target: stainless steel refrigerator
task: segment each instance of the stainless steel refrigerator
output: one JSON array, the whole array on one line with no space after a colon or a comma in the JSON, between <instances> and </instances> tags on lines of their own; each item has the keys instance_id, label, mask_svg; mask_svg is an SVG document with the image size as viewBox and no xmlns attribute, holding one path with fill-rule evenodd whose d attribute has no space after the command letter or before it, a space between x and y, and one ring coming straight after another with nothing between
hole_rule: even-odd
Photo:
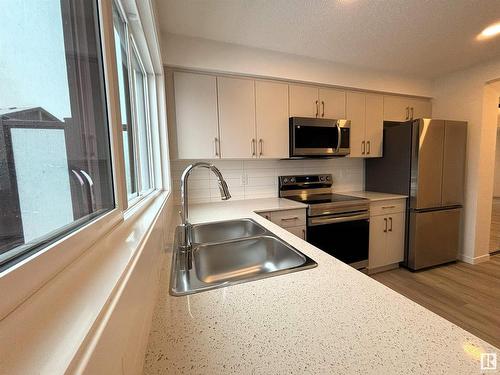
<instances>
[{"instance_id":1,"label":"stainless steel refrigerator","mask_svg":"<svg viewBox=\"0 0 500 375\"><path fill-rule=\"evenodd\" d=\"M464 194L467 122L429 119L419 119L406 122L384 122L383 158L365 159L365 190L408 195L407 205L406 228L405 264L408 268L416 270L457 260L461 235L461 217Z\"/></svg>"}]
</instances>

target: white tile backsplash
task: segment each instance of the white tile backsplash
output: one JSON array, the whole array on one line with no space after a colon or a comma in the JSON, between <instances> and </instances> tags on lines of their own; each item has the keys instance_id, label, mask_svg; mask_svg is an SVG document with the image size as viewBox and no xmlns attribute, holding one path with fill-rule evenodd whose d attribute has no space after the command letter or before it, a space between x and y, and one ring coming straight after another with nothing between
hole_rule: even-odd
<instances>
[{"instance_id":1,"label":"white tile backsplash","mask_svg":"<svg viewBox=\"0 0 500 375\"><path fill-rule=\"evenodd\" d=\"M333 177L333 189L337 192L363 190L364 186L364 166L363 159L349 158L326 159L284 160L210 160L221 172L226 180L233 199L247 199L273 197L278 196L278 176L289 175L331 173ZM189 176L189 188L190 202L195 203L207 202L220 200L220 195L215 175L205 169L197 169ZM197 162L192 160L179 160L171 162L171 166L175 199L178 204L180 201L180 178L183 170L190 164Z\"/></svg>"}]
</instances>

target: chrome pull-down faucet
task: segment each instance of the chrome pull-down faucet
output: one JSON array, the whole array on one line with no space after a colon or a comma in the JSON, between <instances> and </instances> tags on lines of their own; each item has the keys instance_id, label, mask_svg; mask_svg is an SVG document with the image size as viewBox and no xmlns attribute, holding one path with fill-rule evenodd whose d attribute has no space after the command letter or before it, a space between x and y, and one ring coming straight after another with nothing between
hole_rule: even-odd
<instances>
[{"instance_id":1,"label":"chrome pull-down faucet","mask_svg":"<svg viewBox=\"0 0 500 375\"><path fill-rule=\"evenodd\" d=\"M227 184L218 168L209 163L203 162L197 162L187 167L184 171L181 177L181 211L180 211L182 223L181 224L182 231L181 232L180 245L179 243L180 251L184 254L186 262L185 264L187 270L189 267L189 261L191 253L191 246L190 229L191 225L189 222L188 199L188 178L193 170L199 167L206 168L212 171L217 176L219 188L222 200L229 200L231 197Z\"/></svg>"}]
</instances>

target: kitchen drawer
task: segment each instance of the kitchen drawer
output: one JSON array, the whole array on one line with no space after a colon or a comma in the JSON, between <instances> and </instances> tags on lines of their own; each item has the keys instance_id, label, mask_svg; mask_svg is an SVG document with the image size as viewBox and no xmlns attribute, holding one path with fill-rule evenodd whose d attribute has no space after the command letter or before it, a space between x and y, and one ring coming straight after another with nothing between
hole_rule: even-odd
<instances>
[{"instance_id":1,"label":"kitchen drawer","mask_svg":"<svg viewBox=\"0 0 500 375\"><path fill-rule=\"evenodd\" d=\"M277 211L271 212L271 221L276 224L284 228L294 227L301 226L306 226L306 213L305 209L294 209L296 210Z\"/></svg>"},{"instance_id":2,"label":"kitchen drawer","mask_svg":"<svg viewBox=\"0 0 500 375\"><path fill-rule=\"evenodd\" d=\"M371 202L370 207L370 216L384 215L389 214L403 212L406 210L406 199L396 199L392 200L388 200Z\"/></svg>"},{"instance_id":3,"label":"kitchen drawer","mask_svg":"<svg viewBox=\"0 0 500 375\"><path fill-rule=\"evenodd\" d=\"M300 238L305 240L306 238L306 227L304 226L300 226L296 227L292 227L286 228L287 231L295 235Z\"/></svg>"}]
</instances>

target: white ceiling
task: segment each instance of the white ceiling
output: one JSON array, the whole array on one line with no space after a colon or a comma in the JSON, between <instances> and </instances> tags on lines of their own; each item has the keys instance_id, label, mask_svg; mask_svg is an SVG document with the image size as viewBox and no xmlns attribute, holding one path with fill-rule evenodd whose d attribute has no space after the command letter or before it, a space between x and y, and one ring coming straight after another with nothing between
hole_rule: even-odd
<instances>
[{"instance_id":1,"label":"white ceiling","mask_svg":"<svg viewBox=\"0 0 500 375\"><path fill-rule=\"evenodd\" d=\"M161 31L204 38L318 58L357 66L427 78L431 78L500 56L500 36L491 40L479 42L475 40L476 35L485 27L500 20L500 0L291 0L157 0Z\"/></svg>"}]
</instances>

